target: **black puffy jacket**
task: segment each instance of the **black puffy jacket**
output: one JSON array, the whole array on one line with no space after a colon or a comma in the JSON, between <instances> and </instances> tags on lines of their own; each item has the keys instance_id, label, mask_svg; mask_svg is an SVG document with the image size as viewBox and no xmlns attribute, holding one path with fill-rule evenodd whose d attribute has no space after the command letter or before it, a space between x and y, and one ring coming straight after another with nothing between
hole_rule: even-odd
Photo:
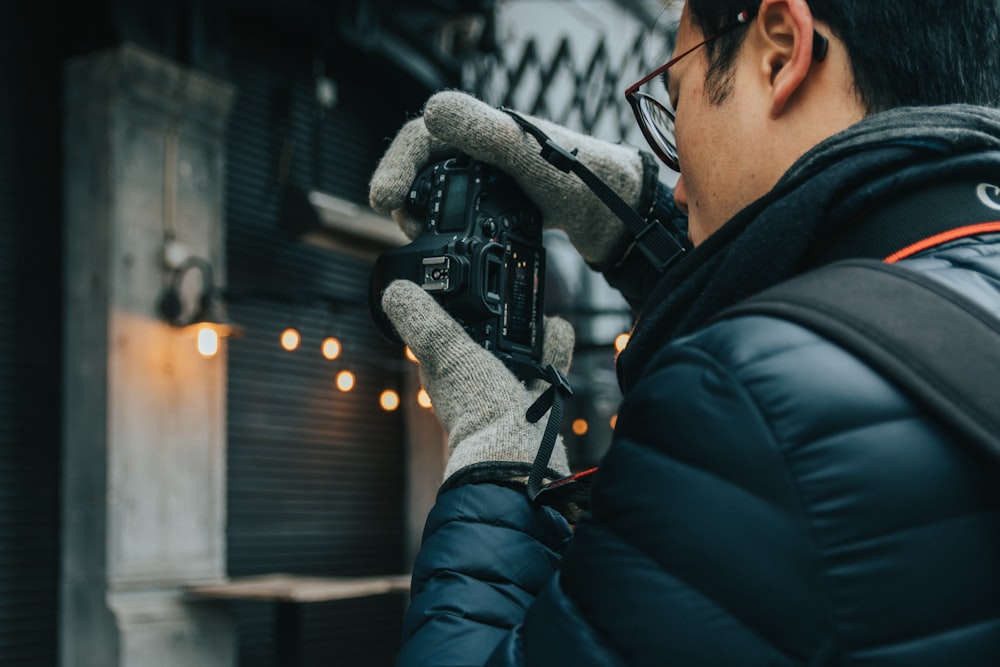
<instances>
[{"instance_id":1,"label":"black puffy jacket","mask_svg":"<svg viewBox=\"0 0 1000 667\"><path fill-rule=\"evenodd\" d=\"M400 665L566 665L821 666L924 667L948 665L983 667L1000 665L1000 466L983 458L857 358L796 324L763 316L746 316L701 326L675 339L649 345L639 371L629 378L613 442L596 476L590 511L573 530L557 512L532 506L521 491L492 484L466 485L441 495L429 518L413 576L413 600L406 616ZM903 261L966 295L1000 317L1000 234L962 238Z\"/></svg>"}]
</instances>

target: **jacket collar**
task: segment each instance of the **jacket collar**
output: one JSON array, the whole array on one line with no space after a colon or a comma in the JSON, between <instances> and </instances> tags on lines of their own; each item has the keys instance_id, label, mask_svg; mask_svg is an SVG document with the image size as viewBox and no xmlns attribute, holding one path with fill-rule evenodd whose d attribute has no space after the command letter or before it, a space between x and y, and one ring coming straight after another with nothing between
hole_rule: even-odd
<instances>
[{"instance_id":1,"label":"jacket collar","mask_svg":"<svg viewBox=\"0 0 1000 667\"><path fill-rule=\"evenodd\" d=\"M866 210L919 185L954 176L957 164L970 173L1000 170L1000 111L963 105L939 107L903 108L874 115L818 145L793 165L771 192L748 206L670 270L657 285L636 321L628 347L617 357L619 384L625 394L642 374L652 356L669 341L698 329L720 310L810 268L809 259L814 251Z\"/></svg>"}]
</instances>

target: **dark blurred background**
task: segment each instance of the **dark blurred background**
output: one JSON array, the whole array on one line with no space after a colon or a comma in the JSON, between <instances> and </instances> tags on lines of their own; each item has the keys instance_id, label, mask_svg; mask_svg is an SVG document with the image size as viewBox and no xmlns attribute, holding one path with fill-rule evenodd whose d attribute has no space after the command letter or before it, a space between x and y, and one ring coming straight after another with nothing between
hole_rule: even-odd
<instances>
[{"instance_id":1,"label":"dark blurred background","mask_svg":"<svg viewBox=\"0 0 1000 667\"><path fill-rule=\"evenodd\" d=\"M509 35L498 29L499 0L102 0L54 5L20 0L0 4L0 347L0 665L52 666L59 663L59 578L65 559L61 535L63 347L73 325L64 321L63 133L63 78L67 62L130 44L186 68L229 82L235 90L225 141L225 283L234 295L228 311L247 333L229 346L227 404L226 569L230 577L273 572L352 576L406 572L412 555L403 414L382 412L372 399L384 385L404 385L408 376L400 351L379 336L358 299L366 293L371 256L318 246L288 232L288 192L320 191L365 208L369 175L399 126L418 113L428 94L443 88L465 88L496 104L516 101L519 108L619 140L628 138L632 122L618 100L630 77L658 59L641 48L648 31L640 27L623 38L594 37L572 57L572 39L556 38L547 51L532 42L502 49ZM611 340L628 328L628 312L570 261L568 245L553 238L551 310L571 319L578 331L577 395L563 427L575 469L596 465L609 439L617 403ZM303 651L310 664L385 665L393 663L404 603L395 595L310 605L303 616ZM359 388L341 401L329 402L331 372L313 357L287 355L274 340L292 318L305 336L319 337L330 325L325 313L293 308L296 294L321 293L335 308L337 334L350 349ZM239 666L273 664L273 611L264 605L237 603ZM656 17L650 2L607 2L639 25ZM573 91L567 106L545 96L560 79ZM254 298L262 286L289 299ZM602 23L604 9L589 9L592 24Z\"/></svg>"}]
</instances>

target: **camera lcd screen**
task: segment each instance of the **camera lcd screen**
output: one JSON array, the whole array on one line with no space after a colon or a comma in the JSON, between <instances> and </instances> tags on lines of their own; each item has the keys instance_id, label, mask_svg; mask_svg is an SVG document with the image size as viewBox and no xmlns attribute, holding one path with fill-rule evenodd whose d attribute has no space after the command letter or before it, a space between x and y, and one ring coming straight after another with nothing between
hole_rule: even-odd
<instances>
[{"instance_id":1,"label":"camera lcd screen","mask_svg":"<svg viewBox=\"0 0 1000 667\"><path fill-rule=\"evenodd\" d=\"M505 292L503 322L503 335L506 340L529 348L534 347L536 334L535 327L538 305L537 301L538 287L538 268L536 254L532 247L509 241L505 258Z\"/></svg>"}]
</instances>

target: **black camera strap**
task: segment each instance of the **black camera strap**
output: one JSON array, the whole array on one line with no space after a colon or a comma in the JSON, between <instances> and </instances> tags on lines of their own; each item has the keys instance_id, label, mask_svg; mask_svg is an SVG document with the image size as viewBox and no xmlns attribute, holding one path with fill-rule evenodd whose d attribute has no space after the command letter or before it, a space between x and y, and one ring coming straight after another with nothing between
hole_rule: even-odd
<instances>
[{"instance_id":1,"label":"black camera strap","mask_svg":"<svg viewBox=\"0 0 1000 667\"><path fill-rule=\"evenodd\" d=\"M564 477L545 482L549 462L556 443L566 398L572 395L572 390L564 374L550 364L544 368L536 366L535 371L539 379L547 380L551 384L528 409L526 417L529 422L535 423L548 411L549 416L540 446L529 471L525 492L533 503L554 508L574 524L589 506L590 487L597 467Z\"/></svg>"},{"instance_id":2,"label":"black camera strap","mask_svg":"<svg viewBox=\"0 0 1000 667\"><path fill-rule=\"evenodd\" d=\"M953 428L962 441L994 460L1000 462L1000 382L1000 354L1000 321L987 309L943 283L903 266L870 259L839 261L788 280L718 314L717 319L762 314L793 321L812 330L860 358L923 405L928 413Z\"/></svg>"},{"instance_id":3,"label":"black camera strap","mask_svg":"<svg viewBox=\"0 0 1000 667\"><path fill-rule=\"evenodd\" d=\"M577 148L570 151L553 142L543 131L509 108L500 106L500 110L511 116L522 128L536 139L541 147L541 156L560 171L576 174L584 183L624 224L635 238L635 244L659 272L663 272L686 252L685 247L669 233L658 219L644 219L608 185L577 159Z\"/></svg>"},{"instance_id":4,"label":"black camera strap","mask_svg":"<svg viewBox=\"0 0 1000 667\"><path fill-rule=\"evenodd\" d=\"M559 170L576 174L591 191L620 219L635 238L635 244L659 272L663 272L686 252L686 248L670 234L659 220L643 218L609 186L577 159L577 148L570 151L553 142L541 129L506 107L499 107L540 143L542 157ZM566 377L553 366L544 368L537 366L531 374L550 383L550 387L542 393L528 410L526 416L529 422L535 423L548 411L549 416L540 446L531 467L527 483L527 495L534 503L558 507L565 515L567 506L585 507L589 496L589 485L596 468L542 485L560 428L565 400L572 392Z\"/></svg>"},{"instance_id":5,"label":"black camera strap","mask_svg":"<svg viewBox=\"0 0 1000 667\"><path fill-rule=\"evenodd\" d=\"M527 482L527 492L530 499L534 502L542 489L542 485L559 431L566 398L572 395L572 390L565 375L551 364L544 368L538 367L542 379L551 384L527 410L526 419L531 423L537 423L545 413L550 412L539 448L530 470Z\"/></svg>"}]
</instances>

